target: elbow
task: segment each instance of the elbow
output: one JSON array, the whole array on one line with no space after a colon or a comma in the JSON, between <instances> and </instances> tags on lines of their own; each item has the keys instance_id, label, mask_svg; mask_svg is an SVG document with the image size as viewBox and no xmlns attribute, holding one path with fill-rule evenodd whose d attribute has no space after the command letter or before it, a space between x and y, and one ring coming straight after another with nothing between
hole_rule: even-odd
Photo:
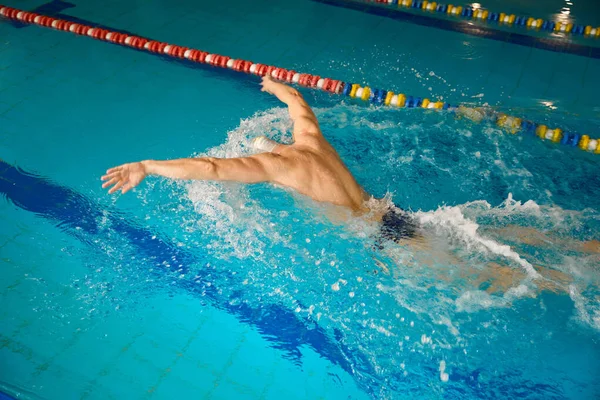
<instances>
[{"instance_id":1,"label":"elbow","mask_svg":"<svg viewBox=\"0 0 600 400\"><path fill-rule=\"evenodd\" d=\"M217 164L216 159L212 158L203 158L199 168L200 170L201 179L218 179L219 171Z\"/></svg>"}]
</instances>

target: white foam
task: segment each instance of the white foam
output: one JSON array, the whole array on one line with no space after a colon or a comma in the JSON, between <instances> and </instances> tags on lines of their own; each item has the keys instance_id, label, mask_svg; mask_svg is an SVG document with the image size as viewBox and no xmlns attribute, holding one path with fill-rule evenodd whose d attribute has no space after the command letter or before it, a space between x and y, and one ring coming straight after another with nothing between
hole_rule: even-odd
<instances>
[{"instance_id":1,"label":"white foam","mask_svg":"<svg viewBox=\"0 0 600 400\"><path fill-rule=\"evenodd\" d=\"M463 241L469 247L475 247L479 250L484 250L502 256L515 262L522 267L531 278L538 278L539 274L535 270L531 264L508 246L497 242L491 239L481 236L478 232L479 225L475 222L465 217L460 207L456 206L443 206L434 211L426 212L417 212L415 215L423 226L434 228L436 231L449 234ZM480 204L487 204L487 202L483 202Z\"/></svg>"},{"instance_id":2,"label":"white foam","mask_svg":"<svg viewBox=\"0 0 600 400\"><path fill-rule=\"evenodd\" d=\"M569 287L569 295L573 302L577 311L577 315L580 321L600 331L600 307L598 304L598 298L596 302L583 296L575 285L571 284Z\"/></svg>"},{"instance_id":3,"label":"white foam","mask_svg":"<svg viewBox=\"0 0 600 400\"><path fill-rule=\"evenodd\" d=\"M372 322L369 325L370 328L374 329L380 333L384 334L386 336L395 336L392 332L388 330L383 327Z\"/></svg>"},{"instance_id":4,"label":"white foam","mask_svg":"<svg viewBox=\"0 0 600 400\"><path fill-rule=\"evenodd\" d=\"M446 362L443 360L441 360L439 365L440 379L441 381L446 382L449 380L449 375L445 372L446 368Z\"/></svg>"},{"instance_id":5,"label":"white foam","mask_svg":"<svg viewBox=\"0 0 600 400\"><path fill-rule=\"evenodd\" d=\"M431 344L432 342L432 341L431 337L427 336L426 334L422 334L421 339L421 343L422 345Z\"/></svg>"},{"instance_id":6,"label":"white foam","mask_svg":"<svg viewBox=\"0 0 600 400\"><path fill-rule=\"evenodd\" d=\"M520 201L514 199L511 193L509 193L506 200L496 207L492 207L487 201L480 200L466 203L459 206L464 214L466 218L492 217L499 222L507 221L524 218L531 224L542 230L551 230L558 231L562 229L569 231L580 226L582 219L600 219L600 214L596 211L592 209L587 209L580 211L566 210L556 205L546 206L542 206L532 200L528 200L524 202ZM548 198L552 197L551 192L545 192Z\"/></svg>"},{"instance_id":7,"label":"white foam","mask_svg":"<svg viewBox=\"0 0 600 400\"><path fill-rule=\"evenodd\" d=\"M457 299L455 303L458 311L471 313L490 308L500 308L505 307L511 304L511 302L519 298L532 295L531 289L523 284L510 288L501 296L491 295L489 293L479 290L466 291Z\"/></svg>"},{"instance_id":8,"label":"white foam","mask_svg":"<svg viewBox=\"0 0 600 400\"><path fill-rule=\"evenodd\" d=\"M540 220L564 221L565 227L575 214L556 207L541 206L533 201L517 201L511 195L499 206L494 207L484 200L474 201L455 207L441 207L434 211L414 213L415 217L429 230L461 240L459 247L482 254L503 257L525 270L528 278L505 291L503 295L492 295L473 287L462 288L453 276L445 283L429 268L394 270L394 263L420 267L414 249L396 246L390 265L390 279L377 287L380 292L375 291L372 276L365 271L359 272L365 277L353 276L347 284L339 280L339 271L358 265L342 262L347 259L340 251L324 252L317 248L323 237L310 230L291 238L289 227L293 223L293 212L273 212L253 198L251 189L244 185L209 182L195 182L184 185L199 217L194 223L195 229L209 230L219 240L211 244L219 257L252 258L273 269L269 271L254 271L245 290L262 285L267 286L281 298L283 291L306 304L316 304L323 300L312 298L315 287L327 288L325 298L336 299L330 303L316 305L322 313L321 323L337 318L336 322L351 329L357 315L378 313L375 308L355 300L367 296L393 298L395 308L389 317L397 324L414 320L420 332L413 332L417 343L434 346L431 336L421 334L427 331L427 319L446 334L436 335L435 345L450 348L461 340L460 323L454 316L456 312L476 312L497 307L509 307L515 300L533 294L528 281L539 276L525 256L481 232L478 223L480 217L503 219L524 216ZM381 109L341 105L332 108L315 110L325 131L332 128L341 129L347 127L372 130L374 135L385 135L392 143L389 153L378 155L384 167L393 169L398 165L426 160L437 168L434 150L424 148L406 150L400 147L393 148L393 138L399 128L410 131L413 143L421 139L413 132L424 132L423 124L411 122L401 126L394 118L388 118ZM291 125L286 108L275 108L243 120L237 128L228 133L226 143L207 151L205 155L216 157L237 157L249 154L249 142L253 137L264 135L282 142L289 141ZM377 233L378 225L357 217L348 223L358 239ZM598 324L598 312L585 303L585 297L577 308L583 320ZM398 332L388 326L382 310L371 327L386 336ZM389 193L383 200L370 199L367 203L372 210L382 210L393 204ZM301 204L307 214L324 212L321 205ZM483 150L477 155L485 160L502 157ZM440 294L433 300L428 280L433 280ZM295 305L290 308L313 314L314 305L308 309ZM450 166L446 170L455 175L464 166ZM270 246L278 242L285 248L280 254ZM287 278L290 284L281 281L290 275L283 270L294 271L296 279ZM530 176L528 170L508 172L526 177ZM449 374L442 372L440 380L449 379ZM373 268L370 260L365 260L366 267ZM350 305L347 312L339 304ZM319 216L310 214L310 218L318 221ZM471 132L465 131L460 136L468 136ZM357 333L354 339L364 338ZM450 292L449 287L459 290Z\"/></svg>"},{"instance_id":9,"label":"white foam","mask_svg":"<svg viewBox=\"0 0 600 400\"><path fill-rule=\"evenodd\" d=\"M257 202L250 197L247 186L239 184L204 181L195 181L182 184L187 190L189 200L193 203L196 213L203 216L202 223L198 221L197 229L210 229L219 237L220 242L214 244L213 248L218 248L223 256L228 255L240 258L245 258L260 255L264 250L266 240L260 240L261 236L268 236L271 243L283 240L282 236L269 226L269 211L260 206ZM247 155L251 149L250 139L261 135L277 136L281 139L287 136L291 125L285 108L275 108L241 121L239 127L229 132L225 143L209 150L205 153L197 156L208 156L220 158L229 158Z\"/></svg>"}]
</instances>

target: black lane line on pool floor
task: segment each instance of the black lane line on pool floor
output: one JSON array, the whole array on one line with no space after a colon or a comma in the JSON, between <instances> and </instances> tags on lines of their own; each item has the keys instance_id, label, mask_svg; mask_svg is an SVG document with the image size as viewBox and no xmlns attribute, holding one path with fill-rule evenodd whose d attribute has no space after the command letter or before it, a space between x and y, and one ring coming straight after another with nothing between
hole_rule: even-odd
<instances>
[{"instance_id":1,"label":"black lane line on pool floor","mask_svg":"<svg viewBox=\"0 0 600 400\"><path fill-rule=\"evenodd\" d=\"M220 271L212 269L198 268L193 271L194 277L179 278L180 274L191 275L190 266L208 263L206 255L193 254L166 241L155 232L130 222L126 215L105 209L87 197L69 188L57 184L46 178L27 172L0 159L0 194L20 208L57 223L58 228L90 246L96 246L93 239L109 240L107 235L112 230L128 241L135 248L136 252L155 268L154 272L144 271L159 278L171 274L175 277L174 285L194 295L209 299L209 305L236 316L239 321L255 327L256 331L274 348L281 350L285 357L297 365L302 365L301 346L308 346L331 363L340 367L351 376L356 378L356 371L360 371L363 376L373 376L374 370L367 357L359 351L352 350L343 344L344 334L334 327L332 337L312 319L304 317L278 304L263 304L257 307L241 302L232 304L232 299L240 296L241 288L234 291L231 297L222 296L214 283L226 282L228 287L239 288L244 287L235 275L224 269ZM368 393L376 392L378 385L375 381L368 382L356 380L357 385Z\"/></svg>"},{"instance_id":2,"label":"black lane line on pool floor","mask_svg":"<svg viewBox=\"0 0 600 400\"><path fill-rule=\"evenodd\" d=\"M485 38L554 52L572 54L592 58L600 59L600 47L596 47L573 43L567 40L534 37L517 33L508 32L488 27L480 26L464 21L454 21L437 18L432 16L412 14L401 9L391 9L385 5L361 3L350 0L311 0L319 3L349 9L413 24L462 33L467 35Z\"/></svg>"}]
</instances>

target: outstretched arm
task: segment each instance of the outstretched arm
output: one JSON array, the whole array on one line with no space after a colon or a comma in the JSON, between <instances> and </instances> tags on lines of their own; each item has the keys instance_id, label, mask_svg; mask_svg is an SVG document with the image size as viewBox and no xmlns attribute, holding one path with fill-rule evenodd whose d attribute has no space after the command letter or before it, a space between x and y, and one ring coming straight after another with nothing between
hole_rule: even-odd
<instances>
[{"instance_id":1,"label":"outstretched arm","mask_svg":"<svg viewBox=\"0 0 600 400\"><path fill-rule=\"evenodd\" d=\"M285 84L273 81L267 74L262 81L262 91L275 95L277 98L288 106L290 117L294 123L294 140L296 141L306 134L311 135L316 135L321 136L321 132L315 115L310 107L303 98L301 94L295 89Z\"/></svg>"},{"instance_id":2,"label":"outstretched arm","mask_svg":"<svg viewBox=\"0 0 600 400\"><path fill-rule=\"evenodd\" d=\"M109 194L120 190L125 193L138 185L147 175L156 175L174 179L197 180L211 180L234 181L246 183L255 183L267 181L275 181L278 175L283 169L277 155L265 153L248 157L224 159L212 158L191 158L162 161L149 160L140 162L124 164L110 169L101 179L106 182L101 186L105 188L110 187Z\"/></svg>"}]
</instances>

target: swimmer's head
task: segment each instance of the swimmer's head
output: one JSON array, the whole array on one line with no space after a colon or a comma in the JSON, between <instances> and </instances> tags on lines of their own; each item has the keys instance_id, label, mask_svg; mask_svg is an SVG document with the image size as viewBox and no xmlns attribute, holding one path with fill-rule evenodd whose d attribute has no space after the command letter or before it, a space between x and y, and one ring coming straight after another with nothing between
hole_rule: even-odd
<instances>
[{"instance_id":1,"label":"swimmer's head","mask_svg":"<svg viewBox=\"0 0 600 400\"><path fill-rule=\"evenodd\" d=\"M280 144L264 136L260 136L255 138L254 138L251 143L251 147L255 150L259 152L273 152L275 148Z\"/></svg>"}]
</instances>

